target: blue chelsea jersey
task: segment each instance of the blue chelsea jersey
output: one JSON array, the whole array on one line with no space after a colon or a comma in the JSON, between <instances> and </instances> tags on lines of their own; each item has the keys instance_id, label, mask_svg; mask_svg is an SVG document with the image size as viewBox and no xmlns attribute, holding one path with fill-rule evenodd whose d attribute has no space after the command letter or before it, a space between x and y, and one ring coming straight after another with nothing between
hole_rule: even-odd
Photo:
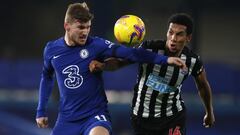
<instances>
[{"instance_id":1,"label":"blue chelsea jersey","mask_svg":"<svg viewBox=\"0 0 240 135\"><path fill-rule=\"evenodd\" d=\"M107 112L107 99L104 90L103 79L102 81L101 73L94 74L89 71L89 65L92 60L97 60L102 61L106 58L114 56L137 62L144 62L153 63L166 64L167 57L163 56L158 56L154 54L143 49L136 49L128 48L123 46L117 45L107 40L102 39L97 37L88 37L86 44L82 46L67 46L63 37L54 41L48 42L44 50L44 65L42 74L41 79L39 93L39 102L37 112L37 117L46 116L46 106L51 92L53 88L53 74L55 73L57 80L60 93L60 104L59 117L68 120L75 120L85 118L96 113L103 112Z\"/></svg>"}]
</instances>

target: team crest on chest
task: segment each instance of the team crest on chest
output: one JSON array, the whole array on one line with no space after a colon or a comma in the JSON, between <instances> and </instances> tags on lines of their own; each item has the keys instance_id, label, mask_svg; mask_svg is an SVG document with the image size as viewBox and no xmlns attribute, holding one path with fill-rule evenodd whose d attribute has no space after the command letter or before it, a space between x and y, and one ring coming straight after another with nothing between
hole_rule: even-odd
<instances>
[{"instance_id":1,"label":"team crest on chest","mask_svg":"<svg viewBox=\"0 0 240 135\"><path fill-rule=\"evenodd\" d=\"M84 49L80 51L80 57L83 59L87 58L89 55L89 53L87 49Z\"/></svg>"}]
</instances>

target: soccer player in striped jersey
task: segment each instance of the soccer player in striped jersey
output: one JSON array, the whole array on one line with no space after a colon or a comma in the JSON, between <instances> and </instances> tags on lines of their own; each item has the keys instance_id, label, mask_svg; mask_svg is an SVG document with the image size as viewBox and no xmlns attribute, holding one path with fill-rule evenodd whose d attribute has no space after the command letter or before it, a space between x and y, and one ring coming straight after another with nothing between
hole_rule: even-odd
<instances>
[{"instance_id":1,"label":"soccer player in striped jersey","mask_svg":"<svg viewBox=\"0 0 240 135\"><path fill-rule=\"evenodd\" d=\"M53 88L54 76L55 75L57 80L60 94L60 104L58 117L52 132L52 135L110 135L112 132L111 122L108 110L106 96L104 90L103 81L100 73L94 74L89 71L89 65L92 60L96 59L102 62L105 58L112 57L118 57L127 59L131 61L140 62L145 62L163 64L174 64L183 67L185 66L184 62L180 58L172 57L168 57L150 52L144 49L134 49L125 47L122 45L117 45L107 40L97 37L89 36L90 29L93 16L90 12L86 2L83 3L78 3L70 4L66 12L64 23L65 35L53 41L48 42L44 49L43 59L44 57L43 69L40 83L39 94L39 100L36 119L37 124L40 128L44 128L48 127L47 103Z\"/></svg>"},{"instance_id":2,"label":"soccer player in striped jersey","mask_svg":"<svg viewBox=\"0 0 240 135\"><path fill-rule=\"evenodd\" d=\"M148 64L140 64L139 68L138 81L134 88L134 93L132 103L132 115L131 119L133 128L136 135L185 135L186 133L185 120L186 122L186 116L184 103L181 97L181 88L185 79L190 75L194 77L197 87L205 108L205 115L203 119L203 124L206 128L210 127L214 124L215 120L212 104L212 95L210 86L207 79L203 64L199 56L193 52L186 46L190 41L192 37L193 22L191 17L187 14L183 13L179 13L171 16L168 23L169 27L167 33L167 40L154 40L146 41L141 44L140 48L144 48L152 52L169 56L173 56L181 58L187 66L187 72L176 66L170 65ZM90 70L93 71L103 69L113 70L128 64L132 62L124 60L112 59L100 64L98 61L91 61Z\"/></svg>"}]
</instances>

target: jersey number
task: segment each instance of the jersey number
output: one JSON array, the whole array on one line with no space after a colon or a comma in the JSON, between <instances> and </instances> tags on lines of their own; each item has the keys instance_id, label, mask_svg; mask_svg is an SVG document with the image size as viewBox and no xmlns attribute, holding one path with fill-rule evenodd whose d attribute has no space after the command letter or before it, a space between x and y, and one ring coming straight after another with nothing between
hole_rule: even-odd
<instances>
[{"instance_id":1,"label":"jersey number","mask_svg":"<svg viewBox=\"0 0 240 135\"><path fill-rule=\"evenodd\" d=\"M83 82L83 78L79 73L79 67L76 65L71 65L69 66L64 69L63 69L62 73L65 74L67 74L67 78L64 80L64 84L67 88L72 89L73 89L77 88L81 86Z\"/></svg>"},{"instance_id":2,"label":"jersey number","mask_svg":"<svg viewBox=\"0 0 240 135\"><path fill-rule=\"evenodd\" d=\"M106 115L98 115L94 117L100 121L107 121L106 117L104 116Z\"/></svg>"}]
</instances>

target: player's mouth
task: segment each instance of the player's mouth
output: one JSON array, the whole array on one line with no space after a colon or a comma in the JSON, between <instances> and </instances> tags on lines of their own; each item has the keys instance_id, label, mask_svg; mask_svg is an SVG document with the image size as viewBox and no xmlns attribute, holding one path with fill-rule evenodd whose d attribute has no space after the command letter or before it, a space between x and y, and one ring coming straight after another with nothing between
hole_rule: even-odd
<instances>
[{"instance_id":1,"label":"player's mouth","mask_svg":"<svg viewBox=\"0 0 240 135\"><path fill-rule=\"evenodd\" d=\"M84 36L79 36L77 40L77 44L84 45L86 43L87 37L88 36L82 35Z\"/></svg>"},{"instance_id":2,"label":"player's mouth","mask_svg":"<svg viewBox=\"0 0 240 135\"><path fill-rule=\"evenodd\" d=\"M172 51L174 51L178 48L176 48L176 44L170 44L169 48L171 52Z\"/></svg>"},{"instance_id":3,"label":"player's mouth","mask_svg":"<svg viewBox=\"0 0 240 135\"><path fill-rule=\"evenodd\" d=\"M87 40L87 36L83 35L85 36L79 36L79 41L81 42L85 42Z\"/></svg>"},{"instance_id":4,"label":"player's mouth","mask_svg":"<svg viewBox=\"0 0 240 135\"><path fill-rule=\"evenodd\" d=\"M79 39L82 40L86 40L87 36L85 35L81 35L83 36L79 36Z\"/></svg>"}]
</instances>

